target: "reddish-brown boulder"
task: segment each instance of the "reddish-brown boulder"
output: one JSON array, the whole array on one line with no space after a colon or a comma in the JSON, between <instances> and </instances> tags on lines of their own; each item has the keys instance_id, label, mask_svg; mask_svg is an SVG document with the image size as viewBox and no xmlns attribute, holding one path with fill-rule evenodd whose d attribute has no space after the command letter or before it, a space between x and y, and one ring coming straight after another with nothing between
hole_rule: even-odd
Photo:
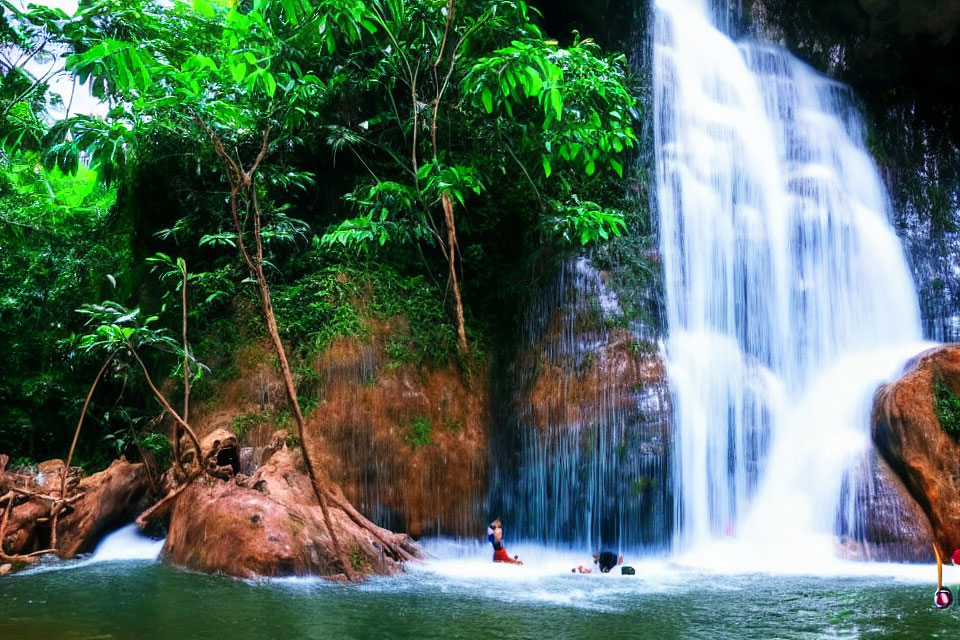
<instances>
[{"instance_id":1,"label":"reddish-brown boulder","mask_svg":"<svg viewBox=\"0 0 960 640\"><path fill-rule=\"evenodd\" d=\"M49 548L49 521L50 503L42 500L26 500L11 509L2 541L2 550L6 553L12 555L26 554Z\"/></svg>"},{"instance_id":2,"label":"reddish-brown boulder","mask_svg":"<svg viewBox=\"0 0 960 640\"><path fill-rule=\"evenodd\" d=\"M924 352L909 363L905 374L898 380L881 388L875 398L873 420L873 437L881 455L903 481L910 493L929 518L936 543L942 555L947 559L960 544L960 445L941 428L936 408L936 383L939 379L955 394L960 393L960 345L949 345Z\"/></svg>"},{"instance_id":3,"label":"reddish-brown boulder","mask_svg":"<svg viewBox=\"0 0 960 640\"><path fill-rule=\"evenodd\" d=\"M51 528L53 523L52 508L60 503L61 509L57 522L56 552L60 557L67 558L92 550L103 535L113 528L128 522L142 509L150 487L146 466L121 459L114 462L108 469L78 480L72 473L68 480L67 502L59 503L64 466L62 461L50 461L40 464L37 473L0 472L0 486L7 488L14 496L3 537L3 552L12 556L23 555L50 548L52 544Z\"/></svg>"},{"instance_id":4,"label":"reddish-brown boulder","mask_svg":"<svg viewBox=\"0 0 960 640\"><path fill-rule=\"evenodd\" d=\"M57 530L58 534L57 551L60 558L70 558L77 554L92 551L98 541L111 530L128 523L142 511L150 490L150 482L146 466L141 463L131 463L122 458L115 461L105 470L80 480L78 490L82 496L59 519Z\"/></svg>"},{"instance_id":5,"label":"reddish-brown boulder","mask_svg":"<svg viewBox=\"0 0 960 640\"><path fill-rule=\"evenodd\" d=\"M264 576L319 575L340 579L343 571L302 461L301 452L281 446L250 479L243 477L225 480L207 474L199 478L178 497L172 510L164 554L170 562L190 569L242 577ZM334 499L327 503L332 527L354 573L362 575L367 573L388 574L401 570L401 562L384 552L376 536L402 547L413 557L420 553L406 537L366 523L361 527L356 513L351 511L339 490L331 484L328 488Z\"/></svg>"}]
</instances>

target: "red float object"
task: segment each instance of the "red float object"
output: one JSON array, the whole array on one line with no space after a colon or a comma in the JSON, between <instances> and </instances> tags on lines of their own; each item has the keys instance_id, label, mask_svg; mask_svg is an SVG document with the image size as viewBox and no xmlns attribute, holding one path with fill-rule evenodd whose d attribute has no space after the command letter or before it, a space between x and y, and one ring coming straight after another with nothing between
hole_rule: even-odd
<instances>
[{"instance_id":1,"label":"red float object","mask_svg":"<svg viewBox=\"0 0 960 640\"><path fill-rule=\"evenodd\" d=\"M954 596L948 588L942 588L936 592L934 601L937 608L940 609L945 609L952 605Z\"/></svg>"}]
</instances>

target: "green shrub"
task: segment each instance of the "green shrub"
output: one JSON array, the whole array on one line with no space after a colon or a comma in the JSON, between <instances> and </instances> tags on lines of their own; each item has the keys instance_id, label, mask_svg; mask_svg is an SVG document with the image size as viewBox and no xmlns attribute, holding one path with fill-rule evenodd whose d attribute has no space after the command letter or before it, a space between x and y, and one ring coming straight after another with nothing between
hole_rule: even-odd
<instances>
[{"instance_id":1,"label":"green shrub","mask_svg":"<svg viewBox=\"0 0 960 640\"><path fill-rule=\"evenodd\" d=\"M415 449L424 446L432 445L432 425L428 418L422 417L415 417L410 424L408 433L405 437L405 441Z\"/></svg>"},{"instance_id":2,"label":"green shrub","mask_svg":"<svg viewBox=\"0 0 960 640\"><path fill-rule=\"evenodd\" d=\"M956 441L960 442L960 400L951 390L942 378L937 377L934 381L936 405L936 410L941 429Z\"/></svg>"},{"instance_id":3,"label":"green shrub","mask_svg":"<svg viewBox=\"0 0 960 640\"><path fill-rule=\"evenodd\" d=\"M230 424L229 428L236 436L238 441L242 441L244 436L250 429L255 428L270 421L270 415L265 412L252 412L238 415L234 417Z\"/></svg>"},{"instance_id":4,"label":"green shrub","mask_svg":"<svg viewBox=\"0 0 960 640\"><path fill-rule=\"evenodd\" d=\"M359 546L354 546L349 553L349 560L354 571L361 572L365 570L368 565L368 560L362 550Z\"/></svg>"},{"instance_id":5,"label":"green shrub","mask_svg":"<svg viewBox=\"0 0 960 640\"><path fill-rule=\"evenodd\" d=\"M153 432L145 435L139 439L138 444L142 452L151 454L154 458L158 466L161 470L166 469L171 465L173 458L173 449L169 440L164 434Z\"/></svg>"}]
</instances>

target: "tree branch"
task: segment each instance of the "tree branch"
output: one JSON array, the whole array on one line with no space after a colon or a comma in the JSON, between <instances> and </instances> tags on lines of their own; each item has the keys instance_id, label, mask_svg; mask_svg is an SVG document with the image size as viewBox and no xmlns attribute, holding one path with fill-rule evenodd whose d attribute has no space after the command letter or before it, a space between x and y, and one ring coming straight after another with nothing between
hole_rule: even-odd
<instances>
[{"instance_id":1,"label":"tree branch","mask_svg":"<svg viewBox=\"0 0 960 640\"><path fill-rule=\"evenodd\" d=\"M202 449L198 438L193 430L174 409L153 382L148 370L145 364L132 344L128 341L126 344L142 369L149 387L156 398L161 405L183 429L189 436L197 452L196 461L199 465L201 463Z\"/></svg>"},{"instance_id":2,"label":"tree branch","mask_svg":"<svg viewBox=\"0 0 960 640\"><path fill-rule=\"evenodd\" d=\"M78 421L73 440L70 447L65 466L62 471L61 482L61 500L65 497L67 478L75 449L78 440L85 416L91 401L94 392L109 365L119 350L114 350L107 358L96 376L88 392Z\"/></svg>"}]
</instances>

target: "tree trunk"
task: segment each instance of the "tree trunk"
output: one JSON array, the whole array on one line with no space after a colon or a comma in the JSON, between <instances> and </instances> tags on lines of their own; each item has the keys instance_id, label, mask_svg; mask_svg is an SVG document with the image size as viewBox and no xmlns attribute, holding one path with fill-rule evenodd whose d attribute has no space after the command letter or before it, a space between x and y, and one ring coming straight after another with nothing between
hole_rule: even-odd
<instances>
[{"instance_id":1,"label":"tree trunk","mask_svg":"<svg viewBox=\"0 0 960 640\"><path fill-rule=\"evenodd\" d=\"M446 191L441 194L447 230L447 256L449 268L449 276L454 298L455 311L458 339L458 347L461 354L465 355L469 352L465 329L465 319L456 267L456 256L458 251L453 204L449 195Z\"/></svg>"},{"instance_id":2,"label":"tree trunk","mask_svg":"<svg viewBox=\"0 0 960 640\"><path fill-rule=\"evenodd\" d=\"M386 541L377 533L372 522L347 508L336 499L328 488L323 487L314 464L311 459L306 437L306 426L299 403L291 368L280 337L272 303L270 289L263 270L263 249L260 211L254 179L257 171L269 148L270 126L264 133L262 147L251 168L245 171L225 148L216 133L196 117L197 124L206 130L212 141L216 152L224 162L231 185L230 203L232 218L237 236L237 245L242 258L255 279L269 335L279 360L285 387L296 424L305 465L327 529L342 568L348 579L355 580L357 576L346 556L332 525L327 502L332 502L342 509L354 522L363 527L383 545L383 551L399 559L411 557L400 545ZM250 205L253 225L252 234L254 252L252 256L244 237L244 227L239 218L239 199L242 192Z\"/></svg>"},{"instance_id":3,"label":"tree trunk","mask_svg":"<svg viewBox=\"0 0 960 640\"><path fill-rule=\"evenodd\" d=\"M273 309L270 291L262 267L262 258L254 262L256 268L255 275L269 335L279 358L284 383L297 426L304 462L320 507L325 525L330 535L333 546L346 576L351 580L356 579L352 566L346 557L333 528L328 509L327 500L316 473L314 465L310 457L308 444L306 438L306 428L290 366L279 333ZM254 215L259 219L259 213L255 206Z\"/></svg>"}]
</instances>

